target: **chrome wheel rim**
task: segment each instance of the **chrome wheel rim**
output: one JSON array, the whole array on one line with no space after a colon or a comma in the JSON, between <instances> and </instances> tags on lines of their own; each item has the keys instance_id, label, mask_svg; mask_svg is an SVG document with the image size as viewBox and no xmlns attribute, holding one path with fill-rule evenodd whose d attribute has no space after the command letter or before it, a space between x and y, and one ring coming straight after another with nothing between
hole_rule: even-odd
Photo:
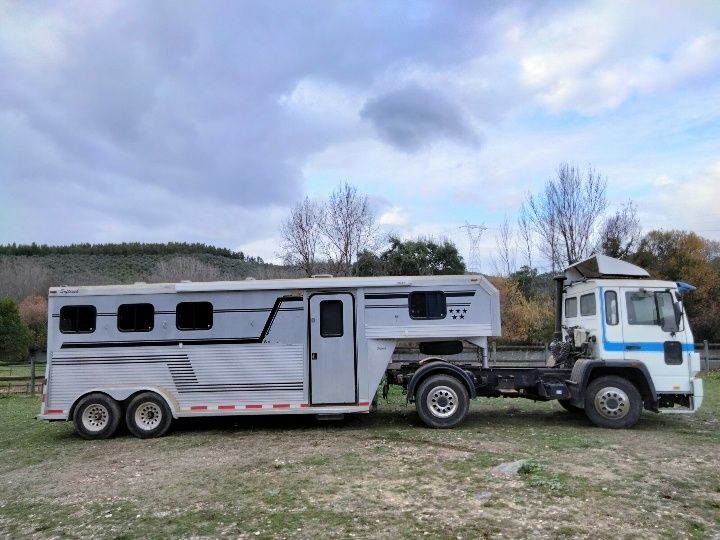
<instances>
[{"instance_id":1,"label":"chrome wheel rim","mask_svg":"<svg viewBox=\"0 0 720 540\"><path fill-rule=\"evenodd\" d=\"M110 421L110 415L108 410L103 404L92 404L85 408L82 414L81 420L84 429L90 432L99 432L106 428Z\"/></svg>"},{"instance_id":2,"label":"chrome wheel rim","mask_svg":"<svg viewBox=\"0 0 720 540\"><path fill-rule=\"evenodd\" d=\"M151 402L147 402L140 405L136 410L134 416L136 426L141 429L147 431L153 430L159 426L162 420L162 415L163 415L161 407L155 403Z\"/></svg>"},{"instance_id":3,"label":"chrome wheel rim","mask_svg":"<svg viewBox=\"0 0 720 540\"><path fill-rule=\"evenodd\" d=\"M625 417L629 411L629 399L627 394L622 390L616 387L604 387L596 395L594 401L596 411L605 418L616 420Z\"/></svg>"},{"instance_id":4,"label":"chrome wheel rim","mask_svg":"<svg viewBox=\"0 0 720 540\"><path fill-rule=\"evenodd\" d=\"M445 386L438 386L431 389L427 396L426 401L427 407L433 415L439 418L446 418L452 416L456 411L458 407L458 398L457 394L452 388Z\"/></svg>"}]
</instances>

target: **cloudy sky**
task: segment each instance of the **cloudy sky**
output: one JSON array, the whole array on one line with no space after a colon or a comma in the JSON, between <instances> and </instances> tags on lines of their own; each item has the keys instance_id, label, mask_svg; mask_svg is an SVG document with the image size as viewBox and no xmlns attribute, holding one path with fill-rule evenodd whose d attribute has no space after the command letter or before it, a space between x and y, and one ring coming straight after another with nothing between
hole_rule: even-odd
<instances>
[{"instance_id":1,"label":"cloudy sky","mask_svg":"<svg viewBox=\"0 0 720 540\"><path fill-rule=\"evenodd\" d=\"M492 251L494 233L505 215L515 216L525 193L537 191L562 161L593 165L607 177L611 208L633 199L645 228L685 228L711 238L720 239L720 2L506 2L388 1L68 2L0 1L0 243L21 242L200 241L275 260L279 222L302 196L324 197L342 181L349 181L369 196L382 227L397 234L446 236L468 248L460 224L485 222L484 258Z\"/></svg>"}]
</instances>

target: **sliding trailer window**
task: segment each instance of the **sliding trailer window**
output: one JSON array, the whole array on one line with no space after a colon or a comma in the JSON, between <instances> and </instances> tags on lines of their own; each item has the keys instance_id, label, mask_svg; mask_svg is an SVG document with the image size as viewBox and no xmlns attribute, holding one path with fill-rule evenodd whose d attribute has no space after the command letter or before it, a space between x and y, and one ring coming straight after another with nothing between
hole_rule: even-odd
<instances>
[{"instance_id":1,"label":"sliding trailer window","mask_svg":"<svg viewBox=\"0 0 720 540\"><path fill-rule=\"evenodd\" d=\"M177 304L176 309L176 326L178 330L208 330L212 328L213 324L213 305L209 302L182 302Z\"/></svg>"},{"instance_id":2,"label":"sliding trailer window","mask_svg":"<svg viewBox=\"0 0 720 540\"><path fill-rule=\"evenodd\" d=\"M447 310L446 303L446 297L444 291L423 291L421 292L411 292L409 296L409 314L412 319L442 319L446 317Z\"/></svg>"},{"instance_id":3,"label":"sliding trailer window","mask_svg":"<svg viewBox=\"0 0 720 540\"><path fill-rule=\"evenodd\" d=\"M136 304L123 304L119 306L117 314L117 327L120 332L150 332L154 327L154 305L147 303L138 303Z\"/></svg>"},{"instance_id":4,"label":"sliding trailer window","mask_svg":"<svg viewBox=\"0 0 720 540\"><path fill-rule=\"evenodd\" d=\"M63 306L60 311L60 329L61 333L91 333L95 331L97 314L95 306L89 305L75 305L71 306Z\"/></svg>"}]
</instances>

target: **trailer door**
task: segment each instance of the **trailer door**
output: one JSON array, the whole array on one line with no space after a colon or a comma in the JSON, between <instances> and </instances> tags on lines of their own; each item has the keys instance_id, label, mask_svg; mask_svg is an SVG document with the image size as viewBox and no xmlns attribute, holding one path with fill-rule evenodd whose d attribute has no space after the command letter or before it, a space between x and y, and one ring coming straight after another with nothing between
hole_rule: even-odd
<instances>
[{"instance_id":1,"label":"trailer door","mask_svg":"<svg viewBox=\"0 0 720 540\"><path fill-rule=\"evenodd\" d=\"M313 294L309 300L310 332L310 376L311 400L312 405L327 404L353 404L357 402L356 389L356 362L354 297L348 293Z\"/></svg>"}]
</instances>

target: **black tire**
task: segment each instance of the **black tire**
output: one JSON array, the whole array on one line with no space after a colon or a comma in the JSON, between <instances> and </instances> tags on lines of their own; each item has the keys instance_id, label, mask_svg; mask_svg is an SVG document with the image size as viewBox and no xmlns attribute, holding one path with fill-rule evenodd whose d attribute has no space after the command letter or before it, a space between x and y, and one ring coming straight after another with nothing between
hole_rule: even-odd
<instances>
[{"instance_id":1,"label":"black tire","mask_svg":"<svg viewBox=\"0 0 720 540\"><path fill-rule=\"evenodd\" d=\"M576 406L570 403L570 400L565 399L561 400L558 400L558 403L567 411L574 414L584 414L584 409Z\"/></svg>"},{"instance_id":2,"label":"black tire","mask_svg":"<svg viewBox=\"0 0 720 540\"><path fill-rule=\"evenodd\" d=\"M93 393L82 398L76 405L73 412L73 421L76 431L82 438L90 440L105 439L114 435L120 423L122 416L121 408L117 401L104 394L98 393Z\"/></svg>"},{"instance_id":3,"label":"black tire","mask_svg":"<svg viewBox=\"0 0 720 540\"><path fill-rule=\"evenodd\" d=\"M416 409L422 421L428 426L434 428L451 428L460 424L465 418L469 410L470 401L468 391L464 384L454 376L440 374L429 377L421 383L415 395Z\"/></svg>"},{"instance_id":4,"label":"black tire","mask_svg":"<svg viewBox=\"0 0 720 540\"><path fill-rule=\"evenodd\" d=\"M156 393L150 392L144 392L135 396L130 402L126 411L125 418L128 429L131 434L139 438L152 438L159 437L165 434L171 426L172 420L172 414L169 407L164 399Z\"/></svg>"},{"instance_id":5,"label":"black tire","mask_svg":"<svg viewBox=\"0 0 720 540\"><path fill-rule=\"evenodd\" d=\"M585 415L597 426L616 429L629 428L635 425L640 419L643 404L641 394L633 383L620 376L603 376L592 381L587 388L585 402Z\"/></svg>"}]
</instances>

